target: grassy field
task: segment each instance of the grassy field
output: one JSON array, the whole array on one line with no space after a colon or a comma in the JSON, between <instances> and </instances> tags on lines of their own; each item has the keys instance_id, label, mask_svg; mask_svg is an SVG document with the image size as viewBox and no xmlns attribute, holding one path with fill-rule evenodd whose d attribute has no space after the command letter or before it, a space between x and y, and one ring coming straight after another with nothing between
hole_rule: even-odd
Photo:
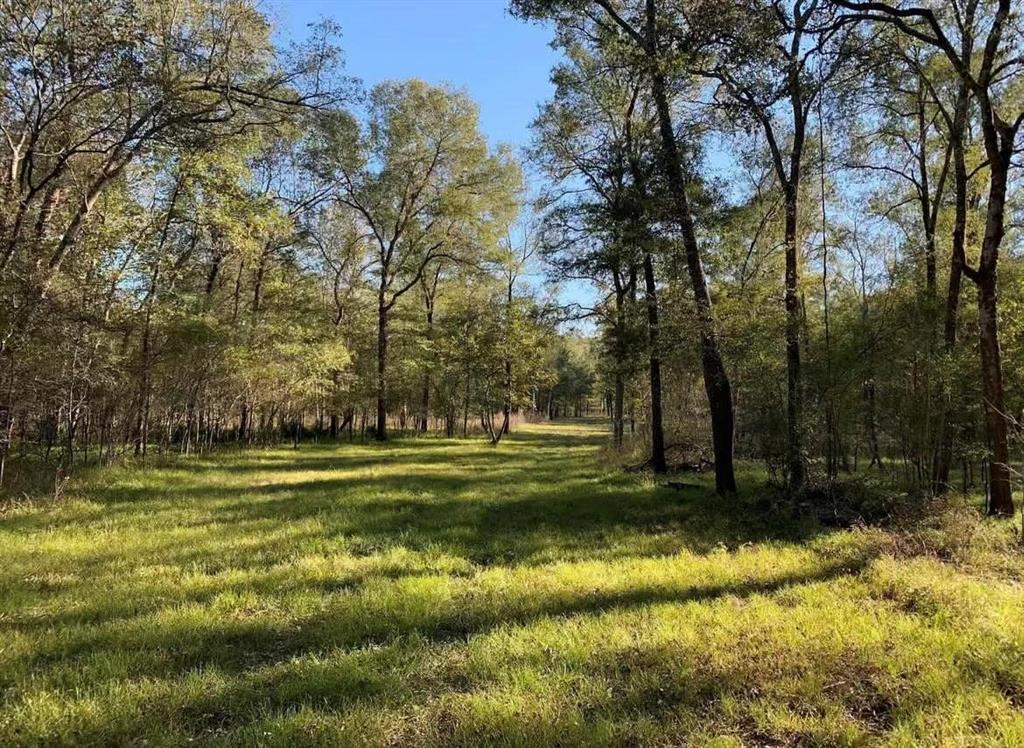
<instances>
[{"instance_id":1,"label":"grassy field","mask_svg":"<svg viewBox=\"0 0 1024 748\"><path fill-rule=\"evenodd\" d=\"M603 433L594 425L526 426L496 450L478 441L411 439L380 445L303 446L179 461L163 468L109 470L75 485L61 503L8 509L0 520L0 744L497 745L1024 745L1024 567L1009 523L987 523L952 510L911 531L827 530L808 522L764 522L753 483L737 501L721 501L703 489L672 490L598 465Z\"/></svg>"}]
</instances>

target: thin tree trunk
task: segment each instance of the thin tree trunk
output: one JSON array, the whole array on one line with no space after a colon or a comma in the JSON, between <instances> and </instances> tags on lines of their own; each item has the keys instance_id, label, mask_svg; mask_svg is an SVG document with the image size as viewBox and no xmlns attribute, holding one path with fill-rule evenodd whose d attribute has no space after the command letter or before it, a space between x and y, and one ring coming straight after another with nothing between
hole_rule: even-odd
<instances>
[{"instance_id":1,"label":"thin tree trunk","mask_svg":"<svg viewBox=\"0 0 1024 748\"><path fill-rule=\"evenodd\" d=\"M208 301L216 287L223 261L224 255L222 251L219 247L215 247L214 252L208 272L205 287L205 296Z\"/></svg>"},{"instance_id":2,"label":"thin tree trunk","mask_svg":"<svg viewBox=\"0 0 1024 748\"><path fill-rule=\"evenodd\" d=\"M261 307L264 281L266 273L267 265L270 249L269 245L265 245L261 253L254 277L252 302L251 309L253 316L259 314Z\"/></svg>"},{"instance_id":3,"label":"thin tree trunk","mask_svg":"<svg viewBox=\"0 0 1024 748\"><path fill-rule=\"evenodd\" d=\"M427 433L429 426L428 422L430 403L430 373L425 373L422 389L421 404L422 414L419 420L419 430L423 433Z\"/></svg>"},{"instance_id":4,"label":"thin tree trunk","mask_svg":"<svg viewBox=\"0 0 1024 748\"><path fill-rule=\"evenodd\" d=\"M503 404L503 421L500 433L505 434L509 433L513 394L513 364L511 356L511 342L506 339L506 358L504 362L505 386L505 392ZM510 326L514 297L514 289L515 277L514 272L510 269L508 278L506 302L506 327Z\"/></svg>"},{"instance_id":5,"label":"thin tree trunk","mask_svg":"<svg viewBox=\"0 0 1024 748\"><path fill-rule=\"evenodd\" d=\"M243 400L240 407L239 422L238 439L240 443L245 443L249 436L251 415L248 401L243 395Z\"/></svg>"},{"instance_id":6,"label":"thin tree trunk","mask_svg":"<svg viewBox=\"0 0 1024 748\"><path fill-rule=\"evenodd\" d=\"M652 255L645 251L643 264L646 302L648 318L649 372L651 403L651 435L652 439L651 456L651 465L654 473L664 473L667 469L664 435L662 405L662 390L659 345L659 326L657 297Z\"/></svg>"},{"instance_id":7,"label":"thin tree trunk","mask_svg":"<svg viewBox=\"0 0 1024 748\"><path fill-rule=\"evenodd\" d=\"M877 466L881 469L883 465L879 447L877 413L876 386L873 378L869 378L864 385L863 391L865 407L865 423L867 435L867 445L870 458L869 467Z\"/></svg>"},{"instance_id":8,"label":"thin tree trunk","mask_svg":"<svg viewBox=\"0 0 1024 748\"><path fill-rule=\"evenodd\" d=\"M923 75L919 72L917 91L917 117L918 139L917 161L918 171L918 190L922 221L925 234L925 257L926 293L929 300L934 299L937 293L936 227L937 211L933 209L933 197L930 190L930 185L927 152L929 122L926 115L925 86ZM934 196L934 203L941 203L943 187L949 156L948 150L945 163Z\"/></svg>"},{"instance_id":9,"label":"thin tree trunk","mask_svg":"<svg viewBox=\"0 0 1024 748\"><path fill-rule=\"evenodd\" d=\"M798 186L792 182L786 185L784 233L785 257L785 288L787 385L787 458L790 490L795 492L804 488L805 474L801 435L802 403L800 336L801 314L798 292L798 245L797 241L798 219Z\"/></svg>"},{"instance_id":10,"label":"thin tree trunk","mask_svg":"<svg viewBox=\"0 0 1024 748\"><path fill-rule=\"evenodd\" d=\"M961 292L965 251L968 198L968 178L963 140L969 93L966 84L961 82L950 134L954 172L954 222L949 280L947 290L944 326L944 350L949 357L956 349L958 316ZM931 485L932 494L939 495L948 492L950 468L952 461L953 433L952 415L948 401L941 412L939 448L933 465Z\"/></svg>"},{"instance_id":11,"label":"thin tree trunk","mask_svg":"<svg viewBox=\"0 0 1024 748\"><path fill-rule=\"evenodd\" d=\"M621 268L616 264L612 269L614 285L616 312L614 328L615 339L614 354L615 381L612 408L613 430L613 442L616 448L621 448L624 442L624 404L625 376L624 371L626 364L624 359L627 346L625 306L628 290L622 283Z\"/></svg>"},{"instance_id":12,"label":"thin tree trunk","mask_svg":"<svg viewBox=\"0 0 1024 748\"><path fill-rule=\"evenodd\" d=\"M151 300L147 300L147 306L144 323L141 350L141 374L139 388L139 408L136 426L136 434L135 455L145 457L147 449L148 438L151 392L151 312ZM154 273L153 283L156 279L156 273Z\"/></svg>"},{"instance_id":13,"label":"thin tree trunk","mask_svg":"<svg viewBox=\"0 0 1024 748\"><path fill-rule=\"evenodd\" d=\"M386 424L387 408L386 393L386 361L388 337L388 311L382 296L378 308L377 373L377 408L375 438L378 442L387 440Z\"/></svg>"},{"instance_id":14,"label":"thin tree trunk","mask_svg":"<svg viewBox=\"0 0 1024 748\"><path fill-rule=\"evenodd\" d=\"M513 383L512 378L512 363L511 359L506 359L505 364L505 396L502 409L503 413L503 422L501 432L503 434L509 434Z\"/></svg>"},{"instance_id":15,"label":"thin tree trunk","mask_svg":"<svg viewBox=\"0 0 1024 748\"><path fill-rule=\"evenodd\" d=\"M668 86L662 69L658 45L655 0L646 0L646 50L649 60L652 94L657 110L663 153L663 165L679 223L697 312L704 383L710 410L715 463L716 489L719 494L735 493L736 487L733 459L734 416L731 387L720 352L711 299L698 246L690 207L668 99Z\"/></svg>"},{"instance_id":16,"label":"thin tree trunk","mask_svg":"<svg viewBox=\"0 0 1024 748\"><path fill-rule=\"evenodd\" d=\"M615 381L612 408L613 430L613 441L617 449L622 447L624 438L624 378L622 372L617 368L615 374Z\"/></svg>"},{"instance_id":17,"label":"thin tree trunk","mask_svg":"<svg viewBox=\"0 0 1024 748\"><path fill-rule=\"evenodd\" d=\"M422 387L421 404L422 411L418 426L420 431L424 433L428 431L428 422L430 411L430 400L431 378L429 367L424 370L424 378ZM437 287L437 275L435 275L432 288L424 288L424 297L426 309L426 336L429 343L433 338L434 310L434 293Z\"/></svg>"}]
</instances>

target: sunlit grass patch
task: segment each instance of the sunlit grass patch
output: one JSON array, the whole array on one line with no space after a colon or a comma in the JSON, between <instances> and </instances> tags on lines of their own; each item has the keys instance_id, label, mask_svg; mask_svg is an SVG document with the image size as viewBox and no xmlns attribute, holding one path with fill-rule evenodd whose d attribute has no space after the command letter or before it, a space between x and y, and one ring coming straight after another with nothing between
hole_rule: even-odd
<instances>
[{"instance_id":1,"label":"sunlit grass patch","mask_svg":"<svg viewBox=\"0 0 1024 748\"><path fill-rule=\"evenodd\" d=\"M72 744L437 745L1024 745L1024 609L1020 554L1005 523L982 522L953 511L914 529L829 531L805 520L770 518L755 510L755 485L737 500L718 500L706 489L673 491L599 465L594 458L603 436L594 425L527 426L496 449L480 442L421 438L376 445L345 444L224 454L151 468L97 473L74 487L70 500L11 509L0 522L0 689L0 744Z\"/></svg>"}]
</instances>

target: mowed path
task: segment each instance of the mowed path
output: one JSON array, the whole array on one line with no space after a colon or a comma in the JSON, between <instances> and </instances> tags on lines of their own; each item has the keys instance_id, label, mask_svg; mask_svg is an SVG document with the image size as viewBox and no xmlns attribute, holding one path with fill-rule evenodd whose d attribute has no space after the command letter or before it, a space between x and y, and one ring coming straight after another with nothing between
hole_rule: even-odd
<instances>
[{"instance_id":1,"label":"mowed path","mask_svg":"<svg viewBox=\"0 0 1024 748\"><path fill-rule=\"evenodd\" d=\"M966 562L908 556L882 531L824 531L806 522L769 522L756 512L756 491L726 502L701 489L677 492L599 465L604 432L600 424L525 425L496 449L478 440L407 439L385 444L348 444L248 451L173 462L169 467L109 470L82 482L63 503L7 510L0 520L0 744L265 745L1024 745L1024 601L1014 555L993 573Z\"/></svg>"}]
</instances>

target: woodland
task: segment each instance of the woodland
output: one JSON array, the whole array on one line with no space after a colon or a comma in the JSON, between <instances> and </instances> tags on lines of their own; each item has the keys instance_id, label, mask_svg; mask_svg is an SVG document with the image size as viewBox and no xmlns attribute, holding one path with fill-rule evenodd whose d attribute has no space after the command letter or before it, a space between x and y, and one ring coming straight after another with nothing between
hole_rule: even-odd
<instances>
[{"instance_id":1,"label":"woodland","mask_svg":"<svg viewBox=\"0 0 1024 748\"><path fill-rule=\"evenodd\" d=\"M345 28L329 18L286 40L259 0L2 0L0 14L0 744L10 745L1024 745L1024 277L1024 7L1007 0L510 0L504 22L546 28L559 57L523 148L491 141L467 89L413 78L366 85L344 61Z\"/></svg>"}]
</instances>

